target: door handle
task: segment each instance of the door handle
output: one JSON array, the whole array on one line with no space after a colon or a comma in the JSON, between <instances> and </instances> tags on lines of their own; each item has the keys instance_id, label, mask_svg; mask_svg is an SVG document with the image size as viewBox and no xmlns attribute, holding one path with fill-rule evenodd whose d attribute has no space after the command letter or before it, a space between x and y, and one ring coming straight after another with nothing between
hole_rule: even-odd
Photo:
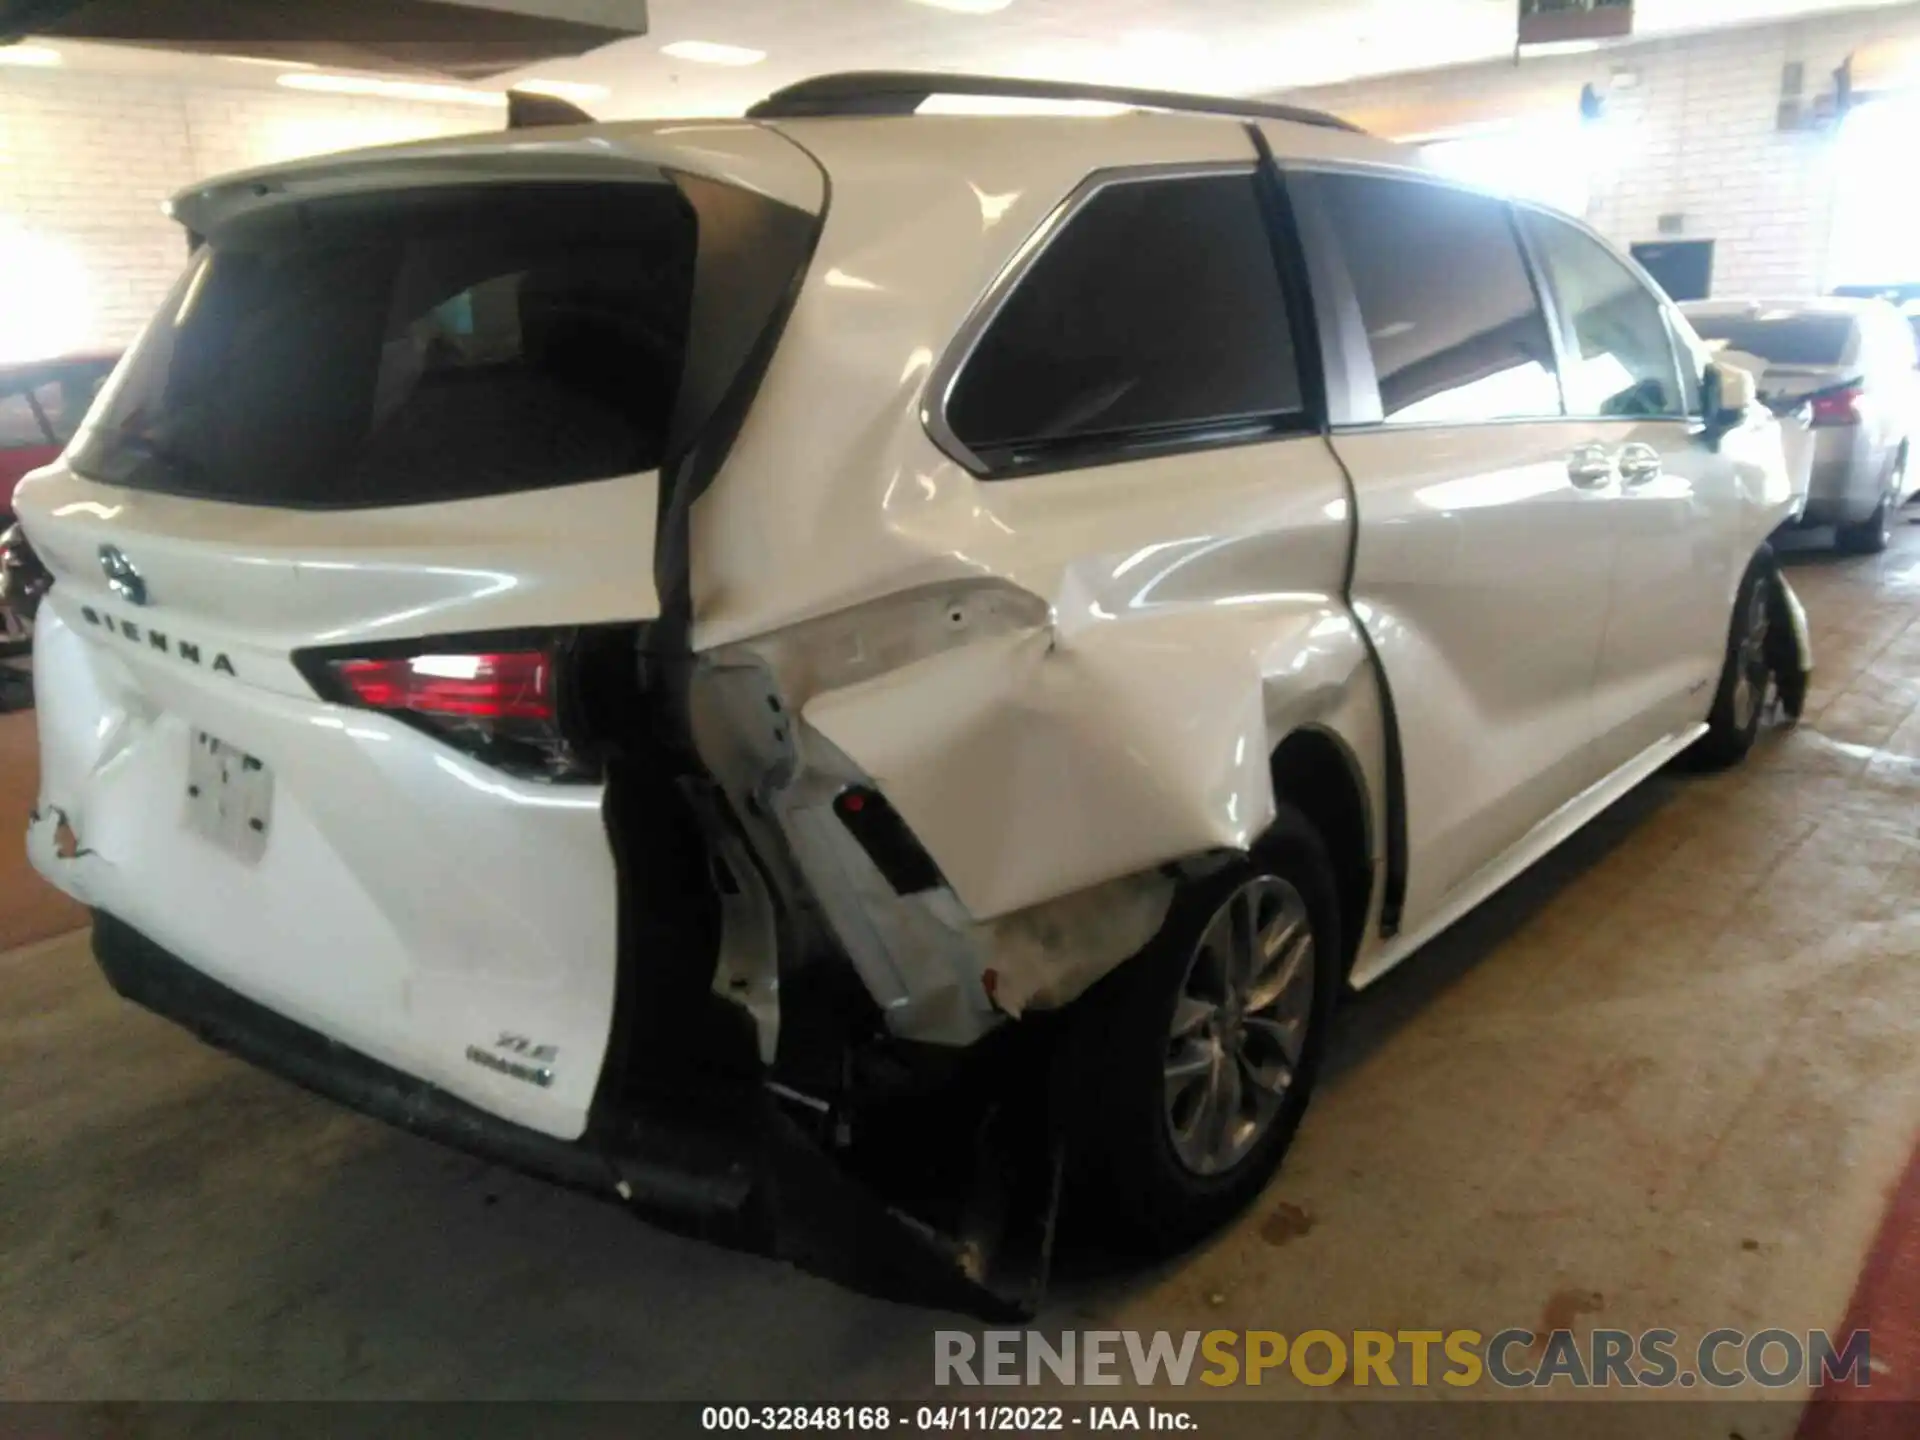
<instances>
[{"instance_id":1,"label":"door handle","mask_svg":"<svg viewBox=\"0 0 1920 1440\"><path fill-rule=\"evenodd\" d=\"M1631 487L1643 485L1659 477L1662 473L1662 462L1658 451L1644 443L1634 442L1623 446L1618 456L1618 468L1624 485Z\"/></svg>"},{"instance_id":2,"label":"door handle","mask_svg":"<svg viewBox=\"0 0 1920 1440\"><path fill-rule=\"evenodd\" d=\"M1613 461L1601 445L1582 445L1572 452L1567 467L1569 478L1574 485L1581 488L1598 488L1611 482L1615 474Z\"/></svg>"}]
</instances>

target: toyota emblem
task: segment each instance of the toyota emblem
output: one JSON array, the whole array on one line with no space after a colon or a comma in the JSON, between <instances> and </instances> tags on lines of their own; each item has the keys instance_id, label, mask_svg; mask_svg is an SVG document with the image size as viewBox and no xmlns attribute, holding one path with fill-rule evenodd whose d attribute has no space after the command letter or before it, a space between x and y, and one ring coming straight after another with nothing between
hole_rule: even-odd
<instances>
[{"instance_id":1,"label":"toyota emblem","mask_svg":"<svg viewBox=\"0 0 1920 1440\"><path fill-rule=\"evenodd\" d=\"M102 545L98 551L100 564L110 590L130 605L145 606L148 602L147 588L143 578L129 559L114 545Z\"/></svg>"}]
</instances>

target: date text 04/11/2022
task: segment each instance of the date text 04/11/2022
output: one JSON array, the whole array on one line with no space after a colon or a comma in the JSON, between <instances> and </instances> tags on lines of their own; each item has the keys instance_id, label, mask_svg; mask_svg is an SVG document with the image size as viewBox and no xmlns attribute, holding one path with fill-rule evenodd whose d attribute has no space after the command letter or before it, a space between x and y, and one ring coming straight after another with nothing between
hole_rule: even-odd
<instances>
[{"instance_id":1,"label":"date text 04/11/2022","mask_svg":"<svg viewBox=\"0 0 1920 1440\"><path fill-rule=\"evenodd\" d=\"M1153 1405L1115 1404L1070 1406L1042 1405L939 1405L897 1409L884 1405L750 1406L705 1406L701 1413L701 1430L739 1433L825 1431L880 1433L894 1431L935 1434L977 1432L1027 1433L1068 1430L1185 1432L1199 1428L1190 1410Z\"/></svg>"}]
</instances>

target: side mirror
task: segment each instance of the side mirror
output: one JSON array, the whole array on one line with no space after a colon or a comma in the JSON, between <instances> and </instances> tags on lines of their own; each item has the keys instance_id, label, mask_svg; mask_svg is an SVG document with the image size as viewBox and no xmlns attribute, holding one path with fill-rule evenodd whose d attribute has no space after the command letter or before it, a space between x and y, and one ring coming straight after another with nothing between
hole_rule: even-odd
<instances>
[{"instance_id":1,"label":"side mirror","mask_svg":"<svg viewBox=\"0 0 1920 1440\"><path fill-rule=\"evenodd\" d=\"M1714 361L1707 364L1703 386L1705 421L1708 437L1714 442L1743 423L1746 413L1756 401L1757 385L1751 372L1738 366Z\"/></svg>"}]
</instances>

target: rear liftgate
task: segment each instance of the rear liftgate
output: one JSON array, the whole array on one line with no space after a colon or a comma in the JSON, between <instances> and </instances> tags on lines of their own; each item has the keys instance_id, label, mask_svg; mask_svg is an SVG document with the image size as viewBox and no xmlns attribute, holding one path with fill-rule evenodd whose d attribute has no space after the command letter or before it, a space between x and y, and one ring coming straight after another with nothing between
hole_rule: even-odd
<instances>
[{"instance_id":1,"label":"rear liftgate","mask_svg":"<svg viewBox=\"0 0 1920 1440\"><path fill-rule=\"evenodd\" d=\"M470 142L293 169L190 199L182 215L204 244L157 329L206 339L137 358L66 474L41 487L28 521L57 553L46 721L72 740L97 728L106 683L142 716L135 759L168 787L190 721L275 764L274 815L232 861L179 845L203 886L240 885L267 915L290 895L326 909L333 935L355 937L366 985L318 991L298 948L209 938L154 864L114 866L86 848L113 810L124 855L155 854L165 825L101 784L97 756L56 745L37 860L84 892L80 866L102 878L95 948L115 988L250 1060L405 1128L624 1202L672 1228L773 1255L873 1294L997 1316L1031 1307L1045 1272L1058 1170L1045 1151L1045 1028L1026 1023L957 1057L890 1044L878 1012L797 886L798 913L764 908L779 1002L779 1053L720 973L731 914L765 878L691 739L688 517L739 428L808 267L821 218L814 209L677 169L641 134L611 148L557 140L539 175ZM516 864L490 801L554 810L552 781L603 786L608 882L619 909L605 995L496 1039L528 964L599 965L601 930L564 911L601 900L554 844ZM459 935L414 904L386 849L327 850L328 820L363 795L401 803L378 756L403 752L424 812L407 856L441 847L473 910ZM651 469L653 435L661 433L652 597L633 584L629 497ZM251 286L292 314L267 367L215 364L256 305ZM153 606L109 621L95 553L136 551ZM578 442L562 456L512 422L583 396L621 426L594 428L563 407L553 421ZM644 286L607 247L610 205L656 241ZM786 141L730 126L724 139L801 195ZM161 647L184 632L240 656L240 674L209 675ZM601 393L607 374L651 375L642 417L628 392ZM296 834L327 866L324 876L284 874ZM362 389L282 384L291 370L364 378ZM368 395L414 427L361 433ZM586 1055L606 1035L596 1083L553 1062ZM130 489L151 493L119 508L76 503ZM70 825L50 808L69 790L84 797ZM388 315L418 316L396 341ZM280 432L329 440L289 449Z\"/></svg>"}]
</instances>

